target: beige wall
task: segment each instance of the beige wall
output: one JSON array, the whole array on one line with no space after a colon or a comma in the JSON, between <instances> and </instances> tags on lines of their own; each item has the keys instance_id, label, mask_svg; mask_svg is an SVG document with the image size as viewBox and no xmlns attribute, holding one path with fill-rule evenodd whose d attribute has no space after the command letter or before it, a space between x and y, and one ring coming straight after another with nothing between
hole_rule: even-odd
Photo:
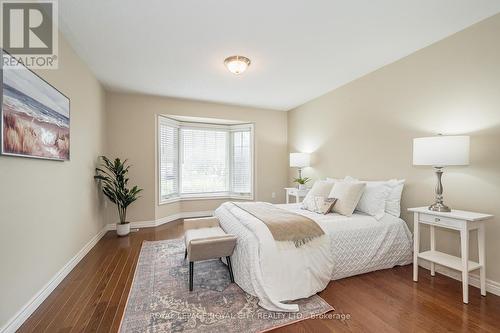
<instances>
[{"instance_id":1,"label":"beige wall","mask_svg":"<svg viewBox=\"0 0 500 333\"><path fill-rule=\"evenodd\" d=\"M59 69L36 72L71 99L71 161L62 162L24 158L0 156L0 297L0 328L18 311L89 241L104 227L103 214L96 185L93 179L96 157L103 153L104 103L104 92L100 85L62 37L60 35L59 46Z\"/></svg>"},{"instance_id":2,"label":"beige wall","mask_svg":"<svg viewBox=\"0 0 500 333\"><path fill-rule=\"evenodd\" d=\"M256 200L275 202L284 202L284 187L287 183L288 160L287 155L287 116L286 112L235 106L137 94L128 94L108 92L106 96L107 132L107 140L110 156L128 158L133 166L130 173L132 183L144 188L141 198L130 207L128 215L130 221L150 221L181 212L212 211L221 204L222 200L208 200L186 201L162 205L157 205L156 156L156 123L157 115L177 115L253 122L255 126L255 173L256 181L255 188ZM117 217L114 209L108 209L108 223L114 223ZM272 192L276 192L276 198L272 198Z\"/></svg>"},{"instance_id":3,"label":"beige wall","mask_svg":"<svg viewBox=\"0 0 500 333\"><path fill-rule=\"evenodd\" d=\"M471 136L471 166L445 169L444 180L446 202L454 208L495 214L496 218L487 223L487 277L500 282L500 146L500 14L448 38L307 103L289 112L288 125L289 151L313 152L315 162L304 174L317 178L329 176L341 177L347 175L368 179L407 178L407 185L403 194L403 207L427 205L432 202L435 180L432 168L412 166L412 138L437 134L466 134ZM438 249L445 250L458 254L459 245L457 233L443 231L438 234ZM406 212L402 217L412 225L412 216ZM475 233L470 246L476 248Z\"/></svg>"}]
</instances>

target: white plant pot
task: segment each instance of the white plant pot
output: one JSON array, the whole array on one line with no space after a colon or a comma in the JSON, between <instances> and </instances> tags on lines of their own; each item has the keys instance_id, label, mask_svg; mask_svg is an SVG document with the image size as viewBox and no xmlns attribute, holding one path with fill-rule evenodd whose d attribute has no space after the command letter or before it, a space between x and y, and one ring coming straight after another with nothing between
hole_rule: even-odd
<instances>
[{"instance_id":1,"label":"white plant pot","mask_svg":"<svg viewBox=\"0 0 500 333\"><path fill-rule=\"evenodd\" d=\"M306 189L306 185L304 184L299 184L298 187L299 190L305 190Z\"/></svg>"},{"instance_id":2,"label":"white plant pot","mask_svg":"<svg viewBox=\"0 0 500 333\"><path fill-rule=\"evenodd\" d=\"M130 232L130 223L127 223L123 224L117 223L116 225L116 229L117 235L122 237L123 236L127 236Z\"/></svg>"}]
</instances>

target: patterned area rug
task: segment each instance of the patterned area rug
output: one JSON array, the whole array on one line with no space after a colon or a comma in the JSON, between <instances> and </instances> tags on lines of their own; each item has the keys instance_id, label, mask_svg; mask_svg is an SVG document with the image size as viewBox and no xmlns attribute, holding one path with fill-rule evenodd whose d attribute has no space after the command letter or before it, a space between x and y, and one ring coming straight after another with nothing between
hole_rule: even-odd
<instances>
[{"instance_id":1,"label":"patterned area rug","mask_svg":"<svg viewBox=\"0 0 500 333\"><path fill-rule=\"evenodd\" d=\"M259 332L286 325L331 311L332 307L317 295L293 302L299 304L300 312L296 313L271 312L259 307L257 298L247 294L235 284L230 282L228 269L219 259L195 263L194 276L194 290L189 293L188 284L189 265L184 259L184 245L182 239L171 240L148 242L143 243L129 297L121 325L120 332L128 333L133 332Z\"/></svg>"}]
</instances>

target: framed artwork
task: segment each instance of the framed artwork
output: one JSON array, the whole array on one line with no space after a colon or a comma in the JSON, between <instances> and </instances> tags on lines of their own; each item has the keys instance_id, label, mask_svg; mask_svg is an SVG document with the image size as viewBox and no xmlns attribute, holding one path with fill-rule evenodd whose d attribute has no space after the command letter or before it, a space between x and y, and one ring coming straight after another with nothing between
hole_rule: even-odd
<instances>
[{"instance_id":1,"label":"framed artwork","mask_svg":"<svg viewBox=\"0 0 500 333\"><path fill-rule=\"evenodd\" d=\"M20 63L16 62L12 56L2 50L4 58L8 56L10 63L15 63L15 66L3 67L1 73L1 89L2 93L1 108L1 154L15 156L66 161L70 159L70 99L63 94L43 79Z\"/></svg>"}]
</instances>

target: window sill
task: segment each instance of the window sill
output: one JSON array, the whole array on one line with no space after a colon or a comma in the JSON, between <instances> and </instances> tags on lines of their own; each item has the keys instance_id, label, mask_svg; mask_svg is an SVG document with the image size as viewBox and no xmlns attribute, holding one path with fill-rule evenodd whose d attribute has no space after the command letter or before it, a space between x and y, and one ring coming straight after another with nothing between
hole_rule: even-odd
<instances>
[{"instance_id":1,"label":"window sill","mask_svg":"<svg viewBox=\"0 0 500 333\"><path fill-rule=\"evenodd\" d=\"M210 200L232 199L237 200L254 200L254 199L253 195L246 195L248 196L240 195L232 195L225 194L221 195L205 195L201 196L197 195L186 195L178 197L167 199L161 200L158 205L163 205L178 202L187 201Z\"/></svg>"}]
</instances>

